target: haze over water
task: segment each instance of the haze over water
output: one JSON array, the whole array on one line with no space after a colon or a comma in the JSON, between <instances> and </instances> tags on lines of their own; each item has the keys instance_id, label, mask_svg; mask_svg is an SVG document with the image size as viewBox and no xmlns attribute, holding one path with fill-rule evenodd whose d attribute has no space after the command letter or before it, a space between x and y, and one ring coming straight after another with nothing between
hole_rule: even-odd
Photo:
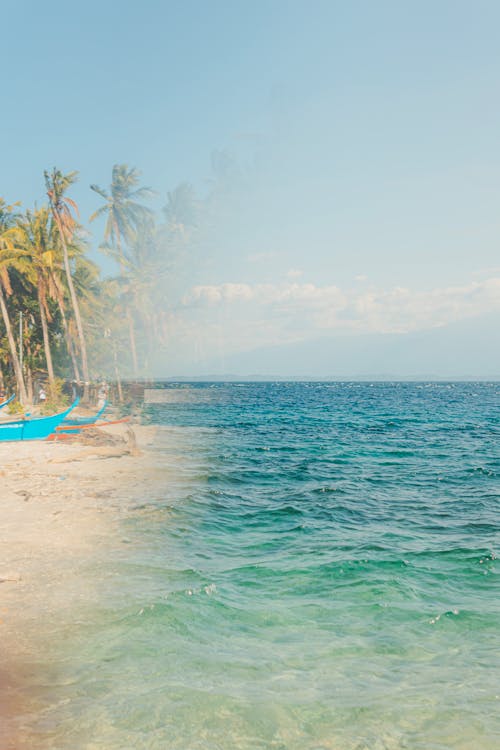
<instances>
[{"instance_id":1,"label":"haze over water","mask_svg":"<svg viewBox=\"0 0 500 750\"><path fill-rule=\"evenodd\" d=\"M124 750L194 749L365 750L388 749L435 750L493 748L500 743L499 699L500 607L498 568L499 384L248 383L244 384L199 384L180 389L184 399L148 409L149 418L159 426L158 457L171 438L185 458L161 496L144 498L143 508L128 521L122 550L92 571L99 594L90 611L73 613L73 624L49 657L53 676L51 703L38 726L40 746Z\"/></svg>"}]
</instances>

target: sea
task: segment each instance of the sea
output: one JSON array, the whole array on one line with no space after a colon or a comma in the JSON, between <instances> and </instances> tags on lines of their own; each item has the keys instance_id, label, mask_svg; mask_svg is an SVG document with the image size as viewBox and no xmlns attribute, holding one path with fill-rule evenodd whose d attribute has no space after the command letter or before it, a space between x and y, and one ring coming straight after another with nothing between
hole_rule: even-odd
<instances>
[{"instance_id":1,"label":"sea","mask_svg":"<svg viewBox=\"0 0 500 750\"><path fill-rule=\"evenodd\" d=\"M169 384L166 402L144 406L143 420L158 427L154 447L159 462L171 463L170 481L123 521L123 545L91 572L97 593L91 610L82 608L51 652L50 704L36 726L41 746L64 750L492 750L500 747L500 588L499 583L500 383L245 382Z\"/></svg>"}]
</instances>

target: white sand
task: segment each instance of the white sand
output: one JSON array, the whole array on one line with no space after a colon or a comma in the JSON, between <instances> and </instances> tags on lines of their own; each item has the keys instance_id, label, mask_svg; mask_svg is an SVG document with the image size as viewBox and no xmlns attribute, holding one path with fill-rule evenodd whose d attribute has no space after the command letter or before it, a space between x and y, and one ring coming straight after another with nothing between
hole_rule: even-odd
<instances>
[{"instance_id":1,"label":"white sand","mask_svg":"<svg viewBox=\"0 0 500 750\"><path fill-rule=\"evenodd\" d=\"M153 492L167 481L166 473L148 447L154 439L154 427L134 427L138 448L125 444L95 448L78 444L37 442L0 443L0 708L0 750L34 747L19 729L19 716L34 709L26 690L34 654L47 637L43 624L58 612L70 612L76 597L81 597L82 586L90 585L82 572L86 564L94 559L96 546L120 544L120 523L137 500ZM126 437L126 429L123 424L107 428L111 435Z\"/></svg>"}]
</instances>

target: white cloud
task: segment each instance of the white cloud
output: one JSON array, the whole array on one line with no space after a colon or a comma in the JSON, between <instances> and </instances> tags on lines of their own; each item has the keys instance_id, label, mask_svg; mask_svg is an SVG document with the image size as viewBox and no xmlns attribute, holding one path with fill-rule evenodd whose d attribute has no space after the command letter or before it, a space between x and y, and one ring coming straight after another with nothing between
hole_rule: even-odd
<instances>
[{"instance_id":1,"label":"white cloud","mask_svg":"<svg viewBox=\"0 0 500 750\"><path fill-rule=\"evenodd\" d=\"M500 309L500 277L495 277L458 286L451 286L422 291L401 287L382 289L373 287L343 290L335 285L322 286L289 280L276 284L227 283L219 285L205 285L193 287L183 300L185 306L205 309L204 320L208 323L211 308L234 324L245 325L245 333L258 326L262 335L262 326L266 325L276 333L276 321L280 320L279 332L303 337L327 330L348 333L402 333L442 326L466 318Z\"/></svg>"},{"instance_id":2,"label":"white cloud","mask_svg":"<svg viewBox=\"0 0 500 750\"><path fill-rule=\"evenodd\" d=\"M290 280L273 284L228 283L193 287L186 295L181 306L168 316L161 353L162 367L178 374L193 372L193 368L201 372L215 371L225 372L233 354L257 349L297 343L330 335L354 336L359 334L404 333L428 330L484 314L500 312L500 277L494 277L481 281L472 281L459 286L438 287L428 290L417 290L404 287L378 288L369 284L344 289L336 286L294 282ZM307 370L307 361L296 366Z\"/></svg>"}]
</instances>

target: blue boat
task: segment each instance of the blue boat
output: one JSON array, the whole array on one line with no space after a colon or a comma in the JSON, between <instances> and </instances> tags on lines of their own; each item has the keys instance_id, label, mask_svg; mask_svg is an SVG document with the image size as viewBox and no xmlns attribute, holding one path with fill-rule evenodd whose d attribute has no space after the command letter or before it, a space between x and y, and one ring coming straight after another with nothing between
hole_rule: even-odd
<instances>
[{"instance_id":1,"label":"blue boat","mask_svg":"<svg viewBox=\"0 0 500 750\"><path fill-rule=\"evenodd\" d=\"M102 415L108 407L109 402L106 400L103 405L94 416L88 417L76 417L69 419L65 418L62 423L63 426L76 426L91 425L95 423Z\"/></svg>"},{"instance_id":2,"label":"blue boat","mask_svg":"<svg viewBox=\"0 0 500 750\"><path fill-rule=\"evenodd\" d=\"M15 396L15 394L12 394L9 398L1 403L0 404L0 409L1 409L6 406L14 400Z\"/></svg>"},{"instance_id":3,"label":"blue boat","mask_svg":"<svg viewBox=\"0 0 500 750\"><path fill-rule=\"evenodd\" d=\"M0 422L0 441L11 441L38 440L46 439L79 403L79 398L68 409L58 414L46 417L25 418L7 422Z\"/></svg>"}]
</instances>

